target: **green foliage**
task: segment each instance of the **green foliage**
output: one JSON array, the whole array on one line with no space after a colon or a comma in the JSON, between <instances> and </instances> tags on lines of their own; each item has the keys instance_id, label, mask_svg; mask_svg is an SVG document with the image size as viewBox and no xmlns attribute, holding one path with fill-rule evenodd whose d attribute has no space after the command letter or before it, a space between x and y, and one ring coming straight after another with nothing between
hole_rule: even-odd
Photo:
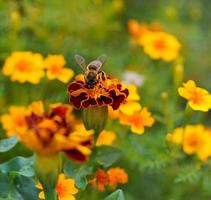
<instances>
[{"instance_id":1,"label":"green foliage","mask_svg":"<svg viewBox=\"0 0 211 200\"><path fill-rule=\"evenodd\" d=\"M11 149L18 143L18 140L16 136L15 136L5 139L0 140L0 153L3 152L9 151Z\"/></svg>"},{"instance_id":2,"label":"green foliage","mask_svg":"<svg viewBox=\"0 0 211 200\"><path fill-rule=\"evenodd\" d=\"M104 199L105 200L125 200L122 190L118 189L120 190L117 190Z\"/></svg>"}]
</instances>

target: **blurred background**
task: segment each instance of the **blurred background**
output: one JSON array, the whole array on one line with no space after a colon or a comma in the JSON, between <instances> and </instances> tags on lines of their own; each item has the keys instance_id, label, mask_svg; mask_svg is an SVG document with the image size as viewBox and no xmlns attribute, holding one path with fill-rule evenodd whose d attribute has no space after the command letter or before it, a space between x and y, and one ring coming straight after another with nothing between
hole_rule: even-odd
<instances>
[{"instance_id":1,"label":"blurred background","mask_svg":"<svg viewBox=\"0 0 211 200\"><path fill-rule=\"evenodd\" d=\"M127 20L134 19L146 23L158 23L166 31L176 36L182 45L181 58L183 62L185 73L185 79L192 79L211 91L211 58L210 54L211 50L211 0L159 0L83 0L79 1L62 0L0 0L0 63L2 67L6 57L14 51L21 50L28 50L41 53L45 56L49 54L63 54L67 61L67 66L72 68L76 74L82 72L74 60L74 54L78 53L82 55L89 61L96 58L102 53L106 53L108 57L104 70L109 74L121 79L124 72L129 69L137 72L145 77L145 84L140 88L141 102L146 105L153 111L159 112L162 108L155 104L154 99L160 97L161 92L172 89L167 84L172 81L169 75L172 64L161 63L166 70L157 71L149 67L152 61L142 52L141 48L135 48L130 45L130 38L127 28ZM155 130L157 134L140 136L128 135L128 141L119 140L125 152L120 164L125 167L129 175L129 183L123 187L127 200L203 200L211 198L211 175L208 169L208 174L202 179L198 178L193 182L174 181L181 162L176 164L169 159L165 145L165 128L161 126ZM1 75L0 79L0 94L1 114L7 106L16 103L17 91L14 98L9 92L11 87L17 86L13 83L4 84L9 80ZM44 98L54 102L58 101L67 102L66 88L65 84L57 83L52 83ZM39 99L36 95L36 86L30 91L34 92L33 100ZM190 166L190 173L195 173ZM124 132L123 128L116 131Z\"/></svg>"}]
</instances>

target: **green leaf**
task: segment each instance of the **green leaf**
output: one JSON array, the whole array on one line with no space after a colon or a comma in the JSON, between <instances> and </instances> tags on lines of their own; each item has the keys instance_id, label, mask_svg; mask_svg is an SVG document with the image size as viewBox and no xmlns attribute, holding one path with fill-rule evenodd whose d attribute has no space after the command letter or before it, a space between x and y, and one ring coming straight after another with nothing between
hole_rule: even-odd
<instances>
[{"instance_id":1,"label":"green leaf","mask_svg":"<svg viewBox=\"0 0 211 200\"><path fill-rule=\"evenodd\" d=\"M121 155L121 151L119 149L109 146L100 146L102 147L98 147L95 153L95 156L94 154L91 162L97 162L99 164L105 166L103 167L108 167L110 166L119 159Z\"/></svg>"},{"instance_id":2,"label":"green leaf","mask_svg":"<svg viewBox=\"0 0 211 200\"><path fill-rule=\"evenodd\" d=\"M24 199L16 189L13 184L9 178L6 174L0 174L0 199L9 200L24 200Z\"/></svg>"},{"instance_id":3,"label":"green leaf","mask_svg":"<svg viewBox=\"0 0 211 200\"><path fill-rule=\"evenodd\" d=\"M192 182L196 180L199 176L200 175L200 171L199 168L194 165L190 164L185 166L180 170L180 171L176 177L174 181L175 183L186 182Z\"/></svg>"},{"instance_id":4,"label":"green leaf","mask_svg":"<svg viewBox=\"0 0 211 200\"><path fill-rule=\"evenodd\" d=\"M23 157L16 157L0 165L0 172L5 173L10 173L19 174L28 177L32 177L34 174L34 169L33 165L34 158L32 157L27 158Z\"/></svg>"},{"instance_id":5,"label":"green leaf","mask_svg":"<svg viewBox=\"0 0 211 200\"><path fill-rule=\"evenodd\" d=\"M79 189L84 190L85 190L86 187L88 183L87 178L87 176L92 174L93 168L94 167L86 165L82 166L72 163L69 161L67 161L64 166L64 172L67 176L75 179L76 185Z\"/></svg>"},{"instance_id":6,"label":"green leaf","mask_svg":"<svg viewBox=\"0 0 211 200\"><path fill-rule=\"evenodd\" d=\"M0 141L0 152L4 152L8 151L14 147L18 142L18 140L16 136L14 136L9 138L1 140Z\"/></svg>"},{"instance_id":7,"label":"green leaf","mask_svg":"<svg viewBox=\"0 0 211 200\"><path fill-rule=\"evenodd\" d=\"M124 194L123 193L121 189L119 189L117 190L105 198L104 200L125 200Z\"/></svg>"}]
</instances>

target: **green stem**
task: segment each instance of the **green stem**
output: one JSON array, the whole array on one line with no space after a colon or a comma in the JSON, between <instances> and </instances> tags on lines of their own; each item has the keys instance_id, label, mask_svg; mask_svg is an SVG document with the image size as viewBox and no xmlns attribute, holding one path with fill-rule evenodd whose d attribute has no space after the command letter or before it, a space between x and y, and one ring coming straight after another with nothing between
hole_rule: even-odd
<instances>
[{"instance_id":1,"label":"green stem","mask_svg":"<svg viewBox=\"0 0 211 200\"><path fill-rule=\"evenodd\" d=\"M57 200L57 196L55 190L56 189L50 188L44 188L45 200Z\"/></svg>"}]
</instances>

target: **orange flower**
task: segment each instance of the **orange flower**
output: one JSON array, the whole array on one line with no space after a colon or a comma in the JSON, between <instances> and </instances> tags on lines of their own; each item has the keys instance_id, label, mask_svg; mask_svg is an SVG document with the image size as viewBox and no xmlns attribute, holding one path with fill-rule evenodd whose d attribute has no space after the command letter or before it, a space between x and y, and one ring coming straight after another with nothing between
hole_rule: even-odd
<instances>
[{"instance_id":1,"label":"orange flower","mask_svg":"<svg viewBox=\"0 0 211 200\"><path fill-rule=\"evenodd\" d=\"M110 131L104 131L106 130L102 131L98 137L96 144L96 146L106 145L111 146L115 140L116 138L116 134L114 132Z\"/></svg>"},{"instance_id":2,"label":"orange flower","mask_svg":"<svg viewBox=\"0 0 211 200\"><path fill-rule=\"evenodd\" d=\"M194 110L204 111L204 112L208 111L211 107L211 96L208 91L202 88L196 86L195 82L192 80L190 80L185 83L183 83L183 87L181 87L178 89L179 95L183 97L188 100L188 105Z\"/></svg>"},{"instance_id":3,"label":"orange flower","mask_svg":"<svg viewBox=\"0 0 211 200\"><path fill-rule=\"evenodd\" d=\"M181 46L177 39L174 36L164 32L147 32L149 33L145 34L144 35L139 41L142 46L143 46L144 50L144 52L148 55L153 59L158 60L156 59L161 59L167 62L173 61L174 60L178 57Z\"/></svg>"},{"instance_id":4,"label":"orange flower","mask_svg":"<svg viewBox=\"0 0 211 200\"><path fill-rule=\"evenodd\" d=\"M116 80L108 78L104 72L100 72L98 75L98 81L96 84L92 85L87 84L87 83L84 78L80 76L80 78L77 77L75 81L69 84L67 91L68 91L70 97L70 101L76 109L80 109L82 107L86 107L84 108L95 106L100 106L98 107L106 106L110 105L111 106L113 110L117 110L121 104L125 101L129 93L127 88L122 88L122 85Z\"/></svg>"},{"instance_id":5,"label":"orange flower","mask_svg":"<svg viewBox=\"0 0 211 200\"><path fill-rule=\"evenodd\" d=\"M153 125L154 121L154 120L151 115L151 113L146 109L148 108L143 108L142 110L135 113L131 115L126 115L122 114L120 117L120 124L124 125L128 125L131 126L131 131L138 134L143 134L145 126L147 127L151 127Z\"/></svg>"},{"instance_id":6,"label":"orange flower","mask_svg":"<svg viewBox=\"0 0 211 200\"><path fill-rule=\"evenodd\" d=\"M18 118L20 111L17 116L12 113L2 116L2 120L3 126L8 132L10 137L10 133L16 134L21 141L27 146L31 149L38 153L42 155L49 155L58 153L60 151L64 151L68 157L75 161L82 162L86 161L91 153L92 142L93 138L93 131L86 131L81 125L79 128L79 123L74 117L71 113L72 109L70 105L60 104L54 104L49 106L49 110L47 113L44 109L42 102L35 102L26 109L27 111L21 113L21 118Z\"/></svg>"},{"instance_id":7,"label":"orange flower","mask_svg":"<svg viewBox=\"0 0 211 200\"><path fill-rule=\"evenodd\" d=\"M124 169L122 169L118 167L114 168L112 168L107 171L109 182L109 186L114 187L115 187L119 184L126 184L128 181L128 176Z\"/></svg>"},{"instance_id":8,"label":"orange flower","mask_svg":"<svg viewBox=\"0 0 211 200\"><path fill-rule=\"evenodd\" d=\"M48 79L53 80L53 79L57 79L64 83L66 83L72 78L73 74L74 74L72 70L68 68L64 68L66 62L63 55L48 55L48 56L45 60L45 65L47 69L47 75Z\"/></svg>"},{"instance_id":9,"label":"orange flower","mask_svg":"<svg viewBox=\"0 0 211 200\"><path fill-rule=\"evenodd\" d=\"M44 63L42 55L37 53L28 52L22 51L24 52L16 52L12 53L12 55L7 58L3 67L2 71L4 75L9 76L10 76L12 81L17 81L21 83L29 82L35 84L39 84L40 80L44 75Z\"/></svg>"},{"instance_id":10,"label":"orange flower","mask_svg":"<svg viewBox=\"0 0 211 200\"><path fill-rule=\"evenodd\" d=\"M99 191L103 192L105 189L105 188L108 184L108 176L104 170L99 169L96 171L95 178L89 181L89 183L97 187Z\"/></svg>"},{"instance_id":11,"label":"orange flower","mask_svg":"<svg viewBox=\"0 0 211 200\"><path fill-rule=\"evenodd\" d=\"M173 143L178 144L182 144L183 140L184 133L184 129L180 127L178 128L177 128L171 133L167 134L167 141Z\"/></svg>"},{"instance_id":12,"label":"orange flower","mask_svg":"<svg viewBox=\"0 0 211 200\"><path fill-rule=\"evenodd\" d=\"M67 179L64 174L60 174L58 180L56 187L56 195L57 193L58 200L75 200L74 194L78 193L78 189L75 186L75 181L72 179ZM43 191L42 190L39 194L39 199L45 199L45 196ZM37 186L36 187L41 190L43 189L42 185L39 183L35 185Z\"/></svg>"}]
</instances>

